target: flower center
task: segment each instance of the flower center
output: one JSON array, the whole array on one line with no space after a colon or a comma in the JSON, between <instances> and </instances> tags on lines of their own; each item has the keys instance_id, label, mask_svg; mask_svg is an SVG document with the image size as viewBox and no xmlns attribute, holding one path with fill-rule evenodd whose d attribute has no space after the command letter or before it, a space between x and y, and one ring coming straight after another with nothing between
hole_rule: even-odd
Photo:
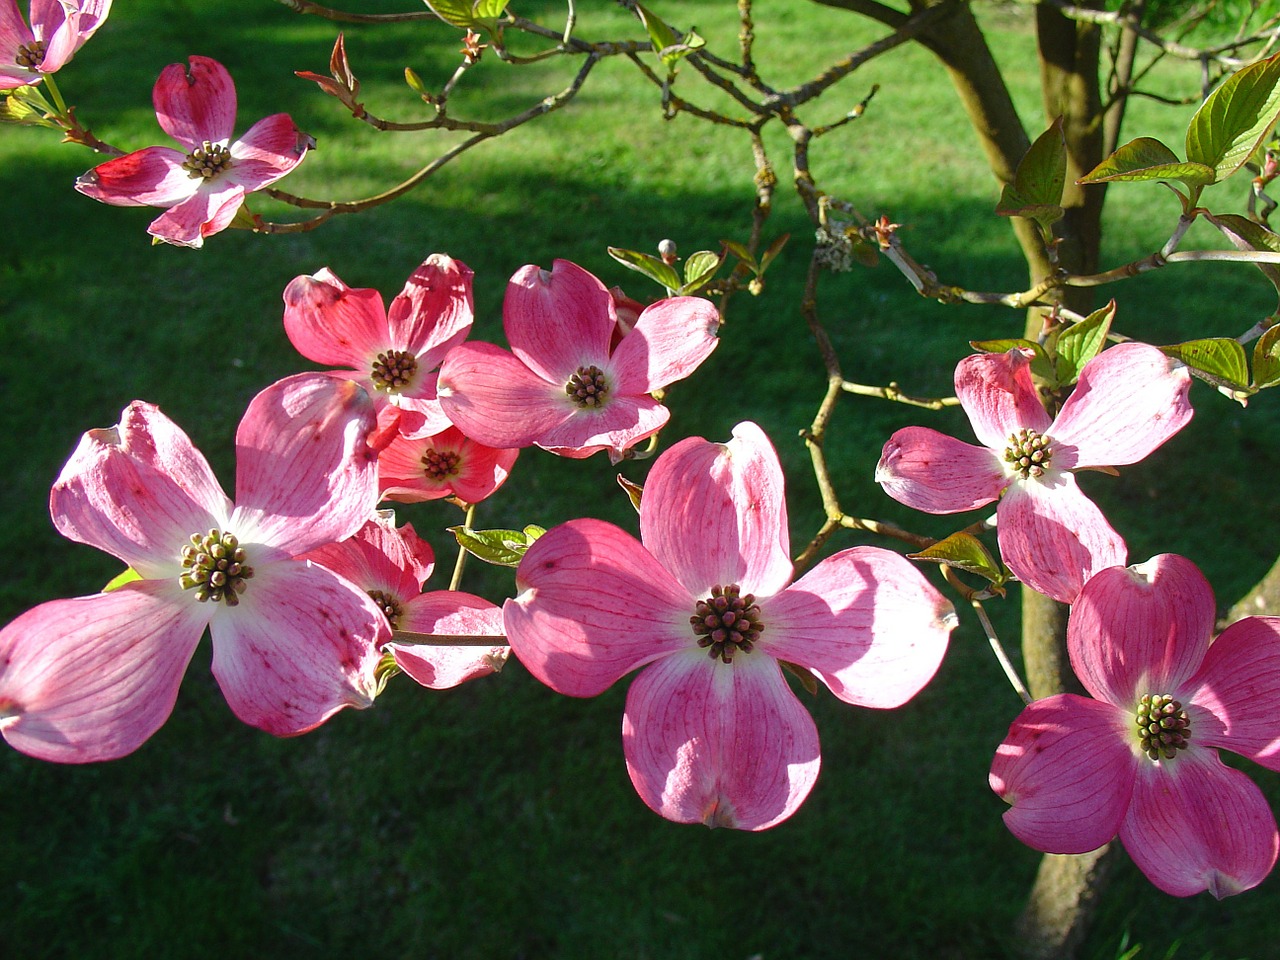
<instances>
[{"instance_id":1,"label":"flower center","mask_svg":"<svg viewBox=\"0 0 1280 960\"><path fill-rule=\"evenodd\" d=\"M224 533L215 528L204 534L192 534L189 543L181 549L183 572L180 576L180 584L185 589L194 589L197 601L224 601L229 606L235 606L255 572L246 562L246 553L235 536L229 532Z\"/></svg>"},{"instance_id":2,"label":"flower center","mask_svg":"<svg viewBox=\"0 0 1280 960\"><path fill-rule=\"evenodd\" d=\"M422 456L420 461L426 477L432 480L439 481L457 474L461 457L454 451L440 451L430 448Z\"/></svg>"},{"instance_id":3,"label":"flower center","mask_svg":"<svg viewBox=\"0 0 1280 960\"><path fill-rule=\"evenodd\" d=\"M1140 698L1136 716L1140 747L1151 760L1172 759L1178 750L1186 748L1190 740L1190 724L1188 716L1181 703L1168 694L1156 695L1145 695Z\"/></svg>"},{"instance_id":4,"label":"flower center","mask_svg":"<svg viewBox=\"0 0 1280 960\"><path fill-rule=\"evenodd\" d=\"M189 154L182 165L188 171L191 178L209 180L231 168L233 166L229 149L221 145L216 145L207 140Z\"/></svg>"},{"instance_id":5,"label":"flower center","mask_svg":"<svg viewBox=\"0 0 1280 960\"><path fill-rule=\"evenodd\" d=\"M398 392L410 383L417 369L417 358L407 351L389 350L378 355L372 366L371 379L375 388L390 393Z\"/></svg>"},{"instance_id":6,"label":"flower center","mask_svg":"<svg viewBox=\"0 0 1280 960\"><path fill-rule=\"evenodd\" d=\"M1004 454L1004 459L1021 478L1040 477L1050 465L1052 457L1052 441L1050 437L1041 435L1035 431L1024 428L1010 435L1009 445Z\"/></svg>"},{"instance_id":7,"label":"flower center","mask_svg":"<svg viewBox=\"0 0 1280 960\"><path fill-rule=\"evenodd\" d=\"M603 405L609 390L604 374L596 365L580 367L565 385L565 393L580 408L597 408Z\"/></svg>"},{"instance_id":8,"label":"flower center","mask_svg":"<svg viewBox=\"0 0 1280 960\"><path fill-rule=\"evenodd\" d=\"M368 595L373 599L390 624L392 630L398 629L399 622L404 610L397 598L383 591L377 589L368 591Z\"/></svg>"},{"instance_id":9,"label":"flower center","mask_svg":"<svg viewBox=\"0 0 1280 960\"><path fill-rule=\"evenodd\" d=\"M765 627L760 619L761 611L752 594L741 595L738 583L725 586L716 585L712 588L711 597L697 602L694 615L689 618L699 647L708 648L711 659L721 658L727 665L738 651L749 653Z\"/></svg>"},{"instance_id":10,"label":"flower center","mask_svg":"<svg viewBox=\"0 0 1280 960\"><path fill-rule=\"evenodd\" d=\"M15 61L18 66L28 69L36 69L42 64L46 54L47 46L46 40L34 40L30 45L19 45Z\"/></svg>"}]
</instances>

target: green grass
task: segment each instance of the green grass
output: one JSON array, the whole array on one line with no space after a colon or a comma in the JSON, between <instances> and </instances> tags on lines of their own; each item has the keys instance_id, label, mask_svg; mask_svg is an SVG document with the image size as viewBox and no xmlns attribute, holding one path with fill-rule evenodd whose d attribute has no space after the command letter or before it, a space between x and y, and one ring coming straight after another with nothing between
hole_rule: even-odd
<instances>
[{"instance_id":1,"label":"green grass","mask_svg":"<svg viewBox=\"0 0 1280 960\"><path fill-rule=\"evenodd\" d=\"M808 701L822 733L824 770L814 793L791 822L759 836L673 825L647 811L627 782L619 732L626 684L586 702L553 696L514 662L500 677L437 695L395 682L373 711L342 714L308 737L281 742L236 723L209 675L207 645L197 655L171 721L133 757L96 767L67 769L0 752L1 956L14 957L390 956L424 958L999 957L1039 858L1008 835L985 779L991 755L1018 707L968 617L933 685L900 712L857 711L825 696ZM230 486L232 435L247 400L270 381L305 367L282 334L280 294L290 277L329 266L350 284L395 293L428 252L447 251L476 269L477 338L498 339L504 280L522 264L567 257L645 297L644 283L606 257L606 244L648 249L670 235L685 253L745 235L752 193L749 145L732 131L659 118L657 96L624 61L605 62L572 107L479 148L400 202L293 236L219 235L200 253L148 246L149 210L105 208L69 189L93 158L40 131L0 130L0 184L9 226L0 242L0 437L6 437L0 623L41 600L90 592L117 572L117 561L59 539L47 518L48 489L83 430L114 423L131 398L155 401L188 431ZM240 129L268 112L290 111L321 146L283 186L300 193L353 197L385 188L424 160L427 140L367 132L290 71L325 69L335 28L263 0L140 0L120 7L59 81L99 135L128 149L162 141L148 103L159 67L198 52L224 59L240 83ZM814 114L832 120L881 84L867 116L817 145L812 161L826 189L902 224L910 250L948 280L986 289L1015 289L1025 273L1006 225L990 214L998 195L934 61L905 48L848 78ZM1225 607L1274 560L1280 523L1269 482L1280 467L1280 426L1270 394L1243 410L1199 383L1194 423L1148 462L1089 486L1129 541L1133 558L1178 551L1201 563ZM825 384L797 307L811 229L785 187L768 229L794 238L760 298L737 297L717 353L690 381L673 388L671 436L725 438L739 419L757 419L772 435L787 469L794 542L798 548L821 519L798 430L809 422ZM886 265L823 279L822 311L850 378L940 396L969 341L1019 333L1018 314L924 302ZM1277 937L1277 880L1229 902L1164 897L1125 862L1085 956L1113 959L1125 934L1149 956L1267 958ZM1179 267L1116 286L1121 330L1156 342L1238 334L1275 307L1268 286L1242 266ZM635 527L607 461L567 462L529 450L481 524L560 523L584 510ZM347 47L371 110L407 120L423 113L397 78L406 63L437 87L457 63L455 31L406 27L347 29ZM871 479L881 446L893 429L923 417L903 407L851 399L833 421L829 447L845 508L942 535L954 521L913 515L887 500ZM768 26L780 5L759 4L760 60L792 83L877 34L836 11L790 3L777 31ZM568 74L561 64L516 73L486 56L453 101L457 115L504 116L561 88ZM1107 262L1121 262L1157 247L1177 210L1162 187L1137 185L1111 191ZM1015 18L989 25L1030 127L1038 126L1028 36ZM714 47L731 45L737 28L732 3L680 5ZM1138 105L1129 130L1178 145L1187 118ZM582 35L638 35L618 8L582 4ZM442 530L457 514L439 503L402 511L451 563ZM481 571L467 584L498 599L512 588L509 573ZM967 436L955 411L922 421ZM780 175L789 169L784 136L769 137ZM1253 771L1275 803L1276 776ZM1014 636L1009 603L997 621ZM526 16L561 7L524 3Z\"/></svg>"}]
</instances>

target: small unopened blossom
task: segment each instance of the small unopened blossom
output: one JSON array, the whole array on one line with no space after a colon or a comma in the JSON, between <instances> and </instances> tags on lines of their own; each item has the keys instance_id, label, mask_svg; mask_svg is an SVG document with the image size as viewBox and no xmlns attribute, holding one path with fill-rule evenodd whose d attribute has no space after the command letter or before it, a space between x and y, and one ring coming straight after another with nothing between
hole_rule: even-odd
<instances>
[{"instance_id":1,"label":"small unopened blossom","mask_svg":"<svg viewBox=\"0 0 1280 960\"><path fill-rule=\"evenodd\" d=\"M386 622L369 594L329 570L297 555L356 533L371 514L376 500L376 463L366 443L375 423L372 405L358 386L317 373L282 379L253 399L237 431L236 501L227 499L206 460L181 430L154 406L135 400L116 426L86 433L54 486L50 501L54 524L65 537L100 548L126 563L139 577L105 593L43 603L0 630L0 732L17 750L49 761L86 762L116 758L137 749L168 718L188 664L207 626L212 639L214 675L234 713L245 722L282 737L306 732L343 707L368 707L374 699L378 648L391 638Z\"/></svg>"},{"instance_id":2,"label":"small unopened blossom","mask_svg":"<svg viewBox=\"0 0 1280 960\"><path fill-rule=\"evenodd\" d=\"M36 83L63 67L103 23L109 14L112 0L30 0L30 26L22 18L16 0L0 0L0 90L6 90Z\"/></svg>"},{"instance_id":3,"label":"small unopened blossom","mask_svg":"<svg viewBox=\"0 0 1280 960\"><path fill-rule=\"evenodd\" d=\"M1280 770L1280 617L1250 617L1236 622L1211 641L1217 611L1211 589L1193 563L1177 555L1160 555L1141 565L1103 569L1085 584L1071 612L1067 630L1069 661L1089 697L1063 693L1033 702L1022 711L996 753L990 772L990 786L1012 806L1003 816L1013 835L1039 851L1073 855L1094 850L1118 836L1132 859L1158 888L1178 897L1209 890L1218 899L1257 886L1273 868L1280 845L1275 819L1262 793L1246 774L1222 763L1217 750L1230 750L1272 770Z\"/></svg>"},{"instance_id":4,"label":"small unopened blossom","mask_svg":"<svg viewBox=\"0 0 1280 960\"><path fill-rule=\"evenodd\" d=\"M162 70L152 94L159 125L182 149L158 146L145 148L101 164L80 177L75 188L83 194L111 205L167 208L147 229L159 241L199 248L206 237L228 228L250 193L268 186L295 169L315 140L298 129L288 114L275 114L256 122L240 140L232 140L237 106L235 86L223 65L207 57L191 56L188 65L172 64Z\"/></svg>"},{"instance_id":5,"label":"small unopened blossom","mask_svg":"<svg viewBox=\"0 0 1280 960\"><path fill-rule=\"evenodd\" d=\"M530 264L518 270L509 283L504 304L504 328L511 352L487 343L469 342L451 350L441 367L438 390L445 414L465 435L494 448L518 448L535 445L564 456L581 459L604 449L616 460L630 447L659 431L670 414L651 394L691 374L716 347L719 318L711 303L694 297L672 297L645 307L631 331L615 342L618 322L614 298L597 278L572 262L557 260L550 272Z\"/></svg>"},{"instance_id":6,"label":"small unopened blossom","mask_svg":"<svg viewBox=\"0 0 1280 960\"><path fill-rule=\"evenodd\" d=\"M769 440L754 423L742 423L725 445L691 437L663 452L647 476L640 505L641 542L609 523L584 518L556 526L530 546L517 571L518 596L504 605L506 632L512 649L533 675L558 692L581 697L597 695L630 671L643 668L628 690L622 729L624 757L633 784L645 803L667 819L752 830L774 826L794 813L813 787L821 761L817 731L812 718L786 683L782 662L810 672L843 701L867 707L893 708L909 700L934 676L956 621L952 607L903 556L875 547L854 547L827 558L794 583L781 467Z\"/></svg>"},{"instance_id":7,"label":"small unopened blossom","mask_svg":"<svg viewBox=\"0 0 1280 960\"><path fill-rule=\"evenodd\" d=\"M955 389L982 446L965 443L925 427L903 427L886 442L875 477L891 497L915 509L940 514L962 512L999 500L996 511L998 540L1004 561L1021 582L1063 603L1073 602L1084 582L1096 571L1127 562L1127 546L1094 503L1078 488L1075 471L1138 463L1189 422L1192 412L1187 396L1191 379L1187 368L1153 346L1128 342L1103 351L1083 367L1076 387L1055 418L1050 418L1030 378L1030 350L965 357L955 369Z\"/></svg>"}]
</instances>

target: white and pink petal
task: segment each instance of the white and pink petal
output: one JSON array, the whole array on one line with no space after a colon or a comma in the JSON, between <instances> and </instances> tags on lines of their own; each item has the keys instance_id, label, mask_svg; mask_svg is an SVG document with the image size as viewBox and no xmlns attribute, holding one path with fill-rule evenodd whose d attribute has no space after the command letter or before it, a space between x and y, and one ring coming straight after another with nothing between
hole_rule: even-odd
<instances>
[{"instance_id":1,"label":"white and pink petal","mask_svg":"<svg viewBox=\"0 0 1280 960\"><path fill-rule=\"evenodd\" d=\"M299 129L289 115L280 113L268 116L255 123L241 138L230 145L231 167L221 178L242 186L246 192L253 192L273 183L289 173L302 161L309 149L315 146L314 138Z\"/></svg>"},{"instance_id":2,"label":"white and pink petal","mask_svg":"<svg viewBox=\"0 0 1280 960\"><path fill-rule=\"evenodd\" d=\"M171 148L155 146L146 148L102 163L76 179L75 188L81 194L111 205L170 207L192 197L200 185L182 165L185 160L185 154Z\"/></svg>"},{"instance_id":3,"label":"white and pink petal","mask_svg":"<svg viewBox=\"0 0 1280 960\"><path fill-rule=\"evenodd\" d=\"M552 383L539 376L512 354L492 344L469 341L450 350L441 366L437 387L441 405L448 419L470 438L492 447L517 448L533 445L545 434L571 419L578 410L565 395L563 383Z\"/></svg>"},{"instance_id":4,"label":"white and pink petal","mask_svg":"<svg viewBox=\"0 0 1280 960\"><path fill-rule=\"evenodd\" d=\"M375 289L349 287L326 266L315 274L296 276L283 291L285 332L291 343L304 356L318 363L350 368L367 377L371 370L370 360L391 346L386 313L381 294Z\"/></svg>"},{"instance_id":5,"label":"white and pink petal","mask_svg":"<svg viewBox=\"0 0 1280 960\"><path fill-rule=\"evenodd\" d=\"M226 146L233 132L236 109L236 91L230 75L220 63L207 57L192 55L188 67L180 63L167 65L162 71L153 90L153 101L160 126L186 150L201 146L204 141Z\"/></svg>"},{"instance_id":6,"label":"white and pink petal","mask_svg":"<svg viewBox=\"0 0 1280 960\"><path fill-rule=\"evenodd\" d=\"M897 430L886 443L875 473L875 479L892 498L914 509L937 514L963 512L995 501L1009 484L1010 479L1000 457L991 449L962 442L930 428L912 426Z\"/></svg>"},{"instance_id":7,"label":"white and pink petal","mask_svg":"<svg viewBox=\"0 0 1280 960\"><path fill-rule=\"evenodd\" d=\"M472 288L473 272L466 264L442 254L431 254L410 276L400 294L392 301L387 317L394 347L414 354L421 369L430 370L438 366L448 350L465 340L475 319Z\"/></svg>"},{"instance_id":8,"label":"white and pink petal","mask_svg":"<svg viewBox=\"0 0 1280 960\"><path fill-rule=\"evenodd\" d=\"M513 353L539 376L551 382L566 383L579 367L592 364L603 366L609 357L609 348L616 321L612 297L597 277L570 261L556 259L550 272L531 264L520 268L509 281L504 302L504 330Z\"/></svg>"},{"instance_id":9,"label":"white and pink petal","mask_svg":"<svg viewBox=\"0 0 1280 960\"><path fill-rule=\"evenodd\" d=\"M421 685L433 689L447 689L476 678L497 672L504 665L510 649L503 641L504 629L502 608L475 595L456 591L433 591L414 598L408 602L398 629L426 634L493 638L489 645L450 645L393 641L386 646L400 669Z\"/></svg>"},{"instance_id":10,"label":"white and pink petal","mask_svg":"<svg viewBox=\"0 0 1280 960\"><path fill-rule=\"evenodd\" d=\"M609 363L616 378L616 389L626 394L649 394L689 375L712 353L718 343L719 315L710 302L697 297L675 297L659 301L645 308L632 329L615 349Z\"/></svg>"},{"instance_id":11,"label":"white and pink petal","mask_svg":"<svg viewBox=\"0 0 1280 960\"><path fill-rule=\"evenodd\" d=\"M1273 770L1280 770L1280 617L1248 617L1229 626L1211 645L1199 670L1176 695L1189 699L1193 742L1207 746L1220 747L1243 755Z\"/></svg>"},{"instance_id":12,"label":"white and pink petal","mask_svg":"<svg viewBox=\"0 0 1280 960\"><path fill-rule=\"evenodd\" d=\"M205 238L227 229L244 203L245 193L243 188L225 179L215 179L200 185L194 194L168 209L149 224L147 233L164 242L191 248L200 248Z\"/></svg>"},{"instance_id":13,"label":"white and pink petal","mask_svg":"<svg viewBox=\"0 0 1280 960\"><path fill-rule=\"evenodd\" d=\"M1011 435L1024 428L1044 434L1051 422L1034 386L1030 373L1031 355L1029 350L1012 349L1002 354L981 354L964 357L956 367L954 379L957 396L971 423L979 442L995 451L1003 451L1008 444Z\"/></svg>"}]
</instances>

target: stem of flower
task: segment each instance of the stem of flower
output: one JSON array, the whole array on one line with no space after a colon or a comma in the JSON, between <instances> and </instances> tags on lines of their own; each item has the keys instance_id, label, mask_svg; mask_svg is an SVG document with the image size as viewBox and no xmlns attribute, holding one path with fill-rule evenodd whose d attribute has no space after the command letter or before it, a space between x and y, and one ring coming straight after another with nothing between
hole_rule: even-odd
<instances>
[{"instance_id":1,"label":"stem of flower","mask_svg":"<svg viewBox=\"0 0 1280 960\"><path fill-rule=\"evenodd\" d=\"M450 583L449 590L454 591L458 590L465 567L468 553L460 544L459 549ZM469 530L473 529L473 521L476 505L470 503L466 508L466 513L464 521L464 529Z\"/></svg>"},{"instance_id":2,"label":"stem of flower","mask_svg":"<svg viewBox=\"0 0 1280 960\"><path fill-rule=\"evenodd\" d=\"M974 599L971 603L982 625L994 653L1007 678L1015 691L1028 706L1034 700L1014 667L995 631L980 601Z\"/></svg>"}]
</instances>

